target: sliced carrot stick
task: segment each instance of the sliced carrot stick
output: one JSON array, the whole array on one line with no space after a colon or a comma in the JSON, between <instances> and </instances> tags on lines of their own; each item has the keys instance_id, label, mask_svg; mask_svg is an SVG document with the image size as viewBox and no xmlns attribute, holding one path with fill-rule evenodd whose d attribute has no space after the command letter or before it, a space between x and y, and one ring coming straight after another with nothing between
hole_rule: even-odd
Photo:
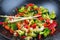
<instances>
[{"instance_id":1,"label":"sliced carrot stick","mask_svg":"<svg viewBox=\"0 0 60 40\"><path fill-rule=\"evenodd\" d=\"M5 25L4 28L7 30L11 29L8 27L10 26Z\"/></svg>"},{"instance_id":2,"label":"sliced carrot stick","mask_svg":"<svg viewBox=\"0 0 60 40\"><path fill-rule=\"evenodd\" d=\"M17 23L17 27L19 31L21 28L21 24L19 23Z\"/></svg>"}]
</instances>

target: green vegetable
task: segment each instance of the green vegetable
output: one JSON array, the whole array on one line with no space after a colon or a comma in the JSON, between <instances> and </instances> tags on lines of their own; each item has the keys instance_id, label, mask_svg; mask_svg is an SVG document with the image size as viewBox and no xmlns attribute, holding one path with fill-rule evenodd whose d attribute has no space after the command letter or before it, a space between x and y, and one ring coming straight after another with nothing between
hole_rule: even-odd
<instances>
[{"instance_id":1,"label":"green vegetable","mask_svg":"<svg viewBox=\"0 0 60 40\"><path fill-rule=\"evenodd\" d=\"M6 17L4 21L7 22L10 20L7 18Z\"/></svg>"},{"instance_id":2,"label":"green vegetable","mask_svg":"<svg viewBox=\"0 0 60 40\"><path fill-rule=\"evenodd\" d=\"M31 7L28 7L27 10L27 11L31 11L30 10Z\"/></svg>"},{"instance_id":3,"label":"green vegetable","mask_svg":"<svg viewBox=\"0 0 60 40\"><path fill-rule=\"evenodd\" d=\"M37 19L36 18L35 23L41 23L41 21Z\"/></svg>"},{"instance_id":4,"label":"green vegetable","mask_svg":"<svg viewBox=\"0 0 60 40\"><path fill-rule=\"evenodd\" d=\"M43 12L44 13L48 13L48 9L44 9Z\"/></svg>"},{"instance_id":5,"label":"green vegetable","mask_svg":"<svg viewBox=\"0 0 60 40\"><path fill-rule=\"evenodd\" d=\"M53 19L56 17L55 12L53 10L50 14L50 18Z\"/></svg>"},{"instance_id":6,"label":"green vegetable","mask_svg":"<svg viewBox=\"0 0 60 40\"><path fill-rule=\"evenodd\" d=\"M27 35L33 37L34 37L38 36L33 32L32 32Z\"/></svg>"},{"instance_id":7,"label":"green vegetable","mask_svg":"<svg viewBox=\"0 0 60 40\"><path fill-rule=\"evenodd\" d=\"M8 23L8 26L11 27L11 23Z\"/></svg>"},{"instance_id":8,"label":"green vegetable","mask_svg":"<svg viewBox=\"0 0 60 40\"><path fill-rule=\"evenodd\" d=\"M33 32L37 34L41 31L38 29L34 29Z\"/></svg>"},{"instance_id":9,"label":"green vegetable","mask_svg":"<svg viewBox=\"0 0 60 40\"><path fill-rule=\"evenodd\" d=\"M40 28L42 26L42 22L41 21L36 19L35 22Z\"/></svg>"},{"instance_id":10,"label":"green vegetable","mask_svg":"<svg viewBox=\"0 0 60 40\"><path fill-rule=\"evenodd\" d=\"M41 35L45 33L41 31L40 31L39 35L40 34Z\"/></svg>"},{"instance_id":11,"label":"green vegetable","mask_svg":"<svg viewBox=\"0 0 60 40\"><path fill-rule=\"evenodd\" d=\"M29 36L24 39L26 40L30 40L32 37Z\"/></svg>"},{"instance_id":12,"label":"green vegetable","mask_svg":"<svg viewBox=\"0 0 60 40\"><path fill-rule=\"evenodd\" d=\"M24 31L18 30L17 31L20 36L24 35Z\"/></svg>"},{"instance_id":13,"label":"green vegetable","mask_svg":"<svg viewBox=\"0 0 60 40\"><path fill-rule=\"evenodd\" d=\"M39 12L36 10L34 10L34 13L37 14Z\"/></svg>"},{"instance_id":14,"label":"green vegetable","mask_svg":"<svg viewBox=\"0 0 60 40\"><path fill-rule=\"evenodd\" d=\"M30 19L29 25L33 24L34 22L33 18L31 21Z\"/></svg>"},{"instance_id":15,"label":"green vegetable","mask_svg":"<svg viewBox=\"0 0 60 40\"><path fill-rule=\"evenodd\" d=\"M43 11L45 8L42 6L40 6L41 11Z\"/></svg>"},{"instance_id":16,"label":"green vegetable","mask_svg":"<svg viewBox=\"0 0 60 40\"><path fill-rule=\"evenodd\" d=\"M39 7L36 5L33 6L34 9Z\"/></svg>"},{"instance_id":17,"label":"green vegetable","mask_svg":"<svg viewBox=\"0 0 60 40\"><path fill-rule=\"evenodd\" d=\"M49 20L50 18L48 13L45 14L42 14L42 17L46 19L48 18Z\"/></svg>"},{"instance_id":18,"label":"green vegetable","mask_svg":"<svg viewBox=\"0 0 60 40\"><path fill-rule=\"evenodd\" d=\"M48 28L44 28L46 29L43 31L45 33L43 34L45 38L46 37L49 35L50 31Z\"/></svg>"},{"instance_id":19,"label":"green vegetable","mask_svg":"<svg viewBox=\"0 0 60 40\"><path fill-rule=\"evenodd\" d=\"M12 23L11 26L12 31L13 30L17 30L17 28L16 23Z\"/></svg>"},{"instance_id":20,"label":"green vegetable","mask_svg":"<svg viewBox=\"0 0 60 40\"><path fill-rule=\"evenodd\" d=\"M32 10L28 11L30 13L34 12L33 8Z\"/></svg>"},{"instance_id":21,"label":"green vegetable","mask_svg":"<svg viewBox=\"0 0 60 40\"><path fill-rule=\"evenodd\" d=\"M24 5L23 7L22 5L21 9L17 10L20 12L23 12L25 9Z\"/></svg>"},{"instance_id":22,"label":"green vegetable","mask_svg":"<svg viewBox=\"0 0 60 40\"><path fill-rule=\"evenodd\" d=\"M29 12L23 15L26 17L29 17L34 15L34 12L29 13L31 12Z\"/></svg>"}]
</instances>

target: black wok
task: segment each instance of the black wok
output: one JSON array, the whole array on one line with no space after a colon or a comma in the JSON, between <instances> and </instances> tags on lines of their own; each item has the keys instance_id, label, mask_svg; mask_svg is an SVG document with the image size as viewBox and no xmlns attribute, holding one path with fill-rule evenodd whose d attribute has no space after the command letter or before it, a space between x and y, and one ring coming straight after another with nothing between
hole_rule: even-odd
<instances>
[{"instance_id":1,"label":"black wok","mask_svg":"<svg viewBox=\"0 0 60 40\"><path fill-rule=\"evenodd\" d=\"M0 15L15 15L16 13L15 9L21 7L23 5L25 5L29 3L33 3L39 6L44 6L44 7L49 9L49 12L53 10L56 12L56 17L57 15L56 20L58 24L57 29L57 30L54 35L48 37L43 39L44 40L60 40L60 0L0 0ZM14 39L18 40L19 39L14 37L10 34L6 32L9 32L6 30L0 25L0 34L3 40L5 40L3 38L7 39L6 40L8 39L9 40L14 40ZM2 21L3 23L4 19L5 18L0 18L0 23ZM2 31L6 31L4 32L8 35L5 35L1 33ZM6 36L9 35L10 35L10 37Z\"/></svg>"}]
</instances>

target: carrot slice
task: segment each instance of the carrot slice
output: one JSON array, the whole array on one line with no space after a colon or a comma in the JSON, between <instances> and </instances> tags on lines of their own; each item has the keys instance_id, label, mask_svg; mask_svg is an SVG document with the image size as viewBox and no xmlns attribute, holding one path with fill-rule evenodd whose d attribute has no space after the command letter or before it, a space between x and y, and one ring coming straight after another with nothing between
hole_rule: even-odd
<instances>
[{"instance_id":1,"label":"carrot slice","mask_svg":"<svg viewBox=\"0 0 60 40\"><path fill-rule=\"evenodd\" d=\"M10 26L5 25L4 28L7 30L11 29L8 27Z\"/></svg>"},{"instance_id":2,"label":"carrot slice","mask_svg":"<svg viewBox=\"0 0 60 40\"><path fill-rule=\"evenodd\" d=\"M19 31L21 28L21 24L19 23L17 23L17 27Z\"/></svg>"}]
</instances>

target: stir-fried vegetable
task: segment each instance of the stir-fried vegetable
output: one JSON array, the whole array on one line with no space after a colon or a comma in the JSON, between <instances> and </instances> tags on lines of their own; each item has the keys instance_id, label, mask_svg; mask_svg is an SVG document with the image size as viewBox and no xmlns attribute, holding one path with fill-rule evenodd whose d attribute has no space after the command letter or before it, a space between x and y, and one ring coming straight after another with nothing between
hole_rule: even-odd
<instances>
[{"instance_id":1,"label":"stir-fried vegetable","mask_svg":"<svg viewBox=\"0 0 60 40\"><path fill-rule=\"evenodd\" d=\"M53 10L50 15L50 18L53 19L56 17L55 12Z\"/></svg>"},{"instance_id":2,"label":"stir-fried vegetable","mask_svg":"<svg viewBox=\"0 0 60 40\"><path fill-rule=\"evenodd\" d=\"M13 32L17 32L21 38L26 39L24 40L29 40L34 37L34 38L38 36L39 33L39 38L41 38L42 34L45 38L46 37L50 34L54 34L54 33L56 30L55 26L56 27L57 26L57 22L54 20L53 20L56 16L54 11L50 13L49 14L49 10L48 9L41 6L39 8L38 6L31 3L30 3L25 6L23 6L17 10L17 14L13 17L12 16L7 18L6 18L5 22L8 22L3 24L5 29L10 30L11 33L14 34L16 34ZM1 17L3 17L2 15ZM6 15L5 17L7 17Z\"/></svg>"}]
</instances>

